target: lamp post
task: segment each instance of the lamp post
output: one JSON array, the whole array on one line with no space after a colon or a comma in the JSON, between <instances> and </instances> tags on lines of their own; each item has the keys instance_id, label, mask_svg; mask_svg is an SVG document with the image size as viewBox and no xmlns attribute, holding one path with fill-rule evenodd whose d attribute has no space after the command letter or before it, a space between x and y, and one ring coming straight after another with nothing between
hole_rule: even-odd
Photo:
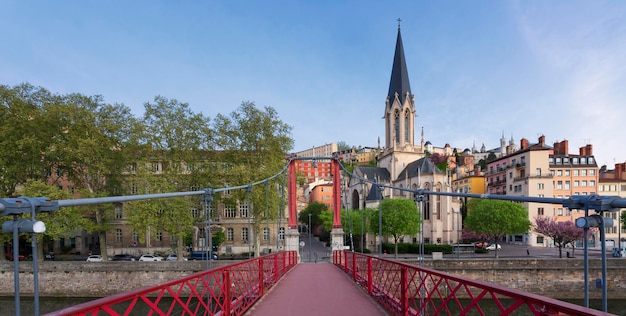
<instances>
[{"instance_id":1,"label":"lamp post","mask_svg":"<svg viewBox=\"0 0 626 316\"><path fill-rule=\"evenodd\" d=\"M312 214L310 213L308 214L309 220L309 228L308 226L309 234L309 261L310 263L312 259L311 250L312 246L311 239L312 232L311 231L311 220Z\"/></svg>"}]
</instances>

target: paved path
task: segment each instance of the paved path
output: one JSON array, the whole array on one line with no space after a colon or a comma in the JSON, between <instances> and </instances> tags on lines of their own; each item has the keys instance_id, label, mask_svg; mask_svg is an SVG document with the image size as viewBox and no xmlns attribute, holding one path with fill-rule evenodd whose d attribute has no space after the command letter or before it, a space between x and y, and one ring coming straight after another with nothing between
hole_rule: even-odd
<instances>
[{"instance_id":1,"label":"paved path","mask_svg":"<svg viewBox=\"0 0 626 316\"><path fill-rule=\"evenodd\" d=\"M260 316L268 315L277 316L283 315L287 316L330 315L361 316L390 315L353 282L350 278L337 267L329 263L301 263L286 275L256 304L248 311L245 315Z\"/></svg>"}]
</instances>

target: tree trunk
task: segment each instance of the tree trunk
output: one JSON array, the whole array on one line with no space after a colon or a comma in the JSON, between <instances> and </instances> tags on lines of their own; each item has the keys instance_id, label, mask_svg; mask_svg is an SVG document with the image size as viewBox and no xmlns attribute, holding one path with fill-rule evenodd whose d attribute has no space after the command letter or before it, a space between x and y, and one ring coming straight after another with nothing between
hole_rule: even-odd
<instances>
[{"instance_id":1,"label":"tree trunk","mask_svg":"<svg viewBox=\"0 0 626 316\"><path fill-rule=\"evenodd\" d=\"M102 231L100 231L99 233L98 231L100 249L100 253L102 257L104 262L108 261L107 246L106 236L106 232Z\"/></svg>"}]
</instances>

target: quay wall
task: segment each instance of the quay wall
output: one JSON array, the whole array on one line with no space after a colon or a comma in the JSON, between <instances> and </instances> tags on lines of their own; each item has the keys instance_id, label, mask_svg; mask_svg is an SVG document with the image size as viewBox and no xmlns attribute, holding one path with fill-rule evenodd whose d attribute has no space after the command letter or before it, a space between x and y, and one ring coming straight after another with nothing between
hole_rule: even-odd
<instances>
[{"instance_id":1,"label":"quay wall","mask_svg":"<svg viewBox=\"0 0 626 316\"><path fill-rule=\"evenodd\" d=\"M109 262L95 263L64 261L45 261L39 263L39 295L47 297L103 297L143 287L159 284L206 269L206 261L170 262ZM423 263L425 267L482 281L558 299L583 299L584 260L580 259L506 259L459 259L427 260ZM607 260L608 297L612 299L626 299L626 261L617 258ZM0 296L14 296L13 262L0 262ZM33 262L20 262L20 295L33 296ZM589 298L601 298L601 289L596 288L596 279L601 278L601 259L589 259ZM213 268L236 262L235 261L213 261ZM412 265L420 265L416 260L399 260Z\"/></svg>"}]
</instances>

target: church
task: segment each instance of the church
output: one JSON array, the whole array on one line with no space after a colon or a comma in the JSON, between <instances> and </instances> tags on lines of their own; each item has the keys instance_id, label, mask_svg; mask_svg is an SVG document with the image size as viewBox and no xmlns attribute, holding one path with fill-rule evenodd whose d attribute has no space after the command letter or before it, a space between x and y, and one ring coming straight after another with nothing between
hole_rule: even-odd
<instances>
[{"instance_id":1,"label":"church","mask_svg":"<svg viewBox=\"0 0 626 316\"><path fill-rule=\"evenodd\" d=\"M354 176L348 180L348 209L377 208L382 198L414 198L411 193L396 189L384 188L381 193L372 182L401 188L420 189L439 192L452 192L453 172L456 168L455 149L446 144L443 148L436 148L429 142L424 142L424 132L422 128L420 143L415 142L415 119L417 115L414 97L411 90L399 24L389 87L384 107L383 116L385 123L385 143L382 149L379 141L376 167L356 166L353 171ZM442 244L456 244L461 234L461 205L458 198L438 195L430 195L419 212L424 220L423 243ZM420 234L413 236L405 236L400 242L419 243ZM375 252L378 241L370 235L366 246Z\"/></svg>"}]
</instances>

